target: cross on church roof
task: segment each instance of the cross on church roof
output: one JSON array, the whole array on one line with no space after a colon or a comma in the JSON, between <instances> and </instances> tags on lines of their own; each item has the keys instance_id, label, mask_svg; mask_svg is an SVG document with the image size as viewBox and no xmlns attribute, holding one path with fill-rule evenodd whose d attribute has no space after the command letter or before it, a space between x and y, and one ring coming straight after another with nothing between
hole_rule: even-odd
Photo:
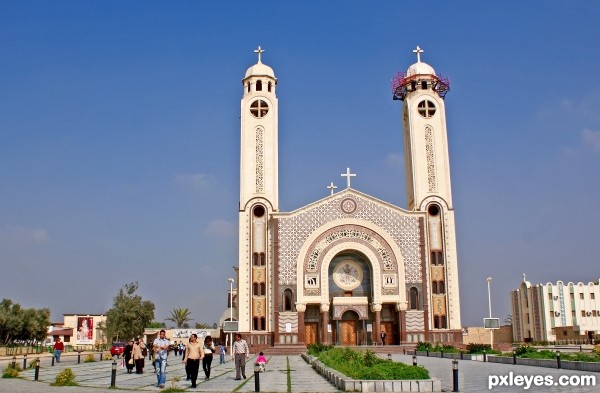
<instances>
[{"instance_id":1,"label":"cross on church roof","mask_svg":"<svg viewBox=\"0 0 600 393\"><path fill-rule=\"evenodd\" d=\"M350 169L348 168L347 167L347 171L344 175L344 173L341 174L342 177L347 177L347 188L351 188L351 177L355 177L357 175L355 174L350 173Z\"/></svg>"},{"instance_id":2,"label":"cross on church roof","mask_svg":"<svg viewBox=\"0 0 600 393\"><path fill-rule=\"evenodd\" d=\"M416 53L417 57L417 62L421 62L420 58L420 54L424 52L424 50L422 50L418 45L414 51L413 49L413 53Z\"/></svg>"},{"instance_id":3,"label":"cross on church roof","mask_svg":"<svg viewBox=\"0 0 600 393\"><path fill-rule=\"evenodd\" d=\"M337 189L337 186L334 185L332 181L328 187L327 185L327 189L330 189L331 193L332 196L334 192L334 189Z\"/></svg>"},{"instance_id":4,"label":"cross on church roof","mask_svg":"<svg viewBox=\"0 0 600 393\"><path fill-rule=\"evenodd\" d=\"M253 52L258 54L258 63L261 63L261 54L266 51L264 50L262 50L260 45L259 44L258 49L254 50L255 51Z\"/></svg>"}]
</instances>

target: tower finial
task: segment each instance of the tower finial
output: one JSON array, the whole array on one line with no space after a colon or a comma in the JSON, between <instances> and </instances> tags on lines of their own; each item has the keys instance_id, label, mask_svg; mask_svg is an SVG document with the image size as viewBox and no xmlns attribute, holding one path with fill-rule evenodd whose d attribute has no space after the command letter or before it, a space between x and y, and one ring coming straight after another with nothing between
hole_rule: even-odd
<instances>
[{"instance_id":1,"label":"tower finial","mask_svg":"<svg viewBox=\"0 0 600 393\"><path fill-rule=\"evenodd\" d=\"M414 52L412 53L416 53L417 57L417 62L421 62L420 58L420 54L425 52L417 45L416 49L412 51Z\"/></svg>"},{"instance_id":2,"label":"tower finial","mask_svg":"<svg viewBox=\"0 0 600 393\"><path fill-rule=\"evenodd\" d=\"M253 52L258 54L258 63L261 63L261 54L266 51L264 50L262 50L260 45L259 44L258 49L254 50L255 51Z\"/></svg>"}]
</instances>

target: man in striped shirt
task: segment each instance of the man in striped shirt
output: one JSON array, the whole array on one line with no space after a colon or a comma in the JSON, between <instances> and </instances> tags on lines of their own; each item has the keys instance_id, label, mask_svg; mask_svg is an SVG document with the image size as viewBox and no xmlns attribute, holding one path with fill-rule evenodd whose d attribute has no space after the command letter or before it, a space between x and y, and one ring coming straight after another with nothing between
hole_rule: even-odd
<instances>
[{"instance_id":1,"label":"man in striped shirt","mask_svg":"<svg viewBox=\"0 0 600 393\"><path fill-rule=\"evenodd\" d=\"M233 351L235 363L236 372L236 376L235 380L240 380L240 373L243 378L246 379L245 370L245 365L246 359L250 357L249 348L246 341L242 339L242 335L238 333L235 337L235 341L233 345Z\"/></svg>"}]
</instances>

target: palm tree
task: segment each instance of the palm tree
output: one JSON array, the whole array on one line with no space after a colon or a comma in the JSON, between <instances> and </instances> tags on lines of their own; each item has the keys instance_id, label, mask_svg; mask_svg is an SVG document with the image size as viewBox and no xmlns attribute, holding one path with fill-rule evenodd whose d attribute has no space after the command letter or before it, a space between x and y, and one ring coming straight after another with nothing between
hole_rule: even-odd
<instances>
[{"instance_id":1,"label":"palm tree","mask_svg":"<svg viewBox=\"0 0 600 393\"><path fill-rule=\"evenodd\" d=\"M186 322L191 321L190 317L191 313L188 308L184 308L180 309L176 308L171 311L171 317L165 319L172 321L176 324L177 328L182 328L182 327Z\"/></svg>"}]
</instances>

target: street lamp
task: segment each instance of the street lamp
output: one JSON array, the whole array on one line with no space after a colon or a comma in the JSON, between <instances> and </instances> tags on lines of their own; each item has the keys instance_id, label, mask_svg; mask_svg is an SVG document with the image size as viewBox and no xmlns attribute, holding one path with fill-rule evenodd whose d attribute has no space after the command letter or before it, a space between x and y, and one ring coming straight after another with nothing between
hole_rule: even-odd
<instances>
[{"instance_id":1,"label":"street lamp","mask_svg":"<svg viewBox=\"0 0 600 393\"><path fill-rule=\"evenodd\" d=\"M492 281L492 277L488 276L486 279L488 291L489 314L490 321L492 317L491 299L490 282ZM493 329L490 328L490 340L491 348L493 351Z\"/></svg>"},{"instance_id":2,"label":"street lamp","mask_svg":"<svg viewBox=\"0 0 600 393\"><path fill-rule=\"evenodd\" d=\"M230 321L233 321L233 284L235 281L232 277L228 278L228 282L230 283L230 299L229 303L230 307ZM230 355L233 356L233 332L230 332L230 347L231 347L230 351Z\"/></svg>"}]
</instances>

